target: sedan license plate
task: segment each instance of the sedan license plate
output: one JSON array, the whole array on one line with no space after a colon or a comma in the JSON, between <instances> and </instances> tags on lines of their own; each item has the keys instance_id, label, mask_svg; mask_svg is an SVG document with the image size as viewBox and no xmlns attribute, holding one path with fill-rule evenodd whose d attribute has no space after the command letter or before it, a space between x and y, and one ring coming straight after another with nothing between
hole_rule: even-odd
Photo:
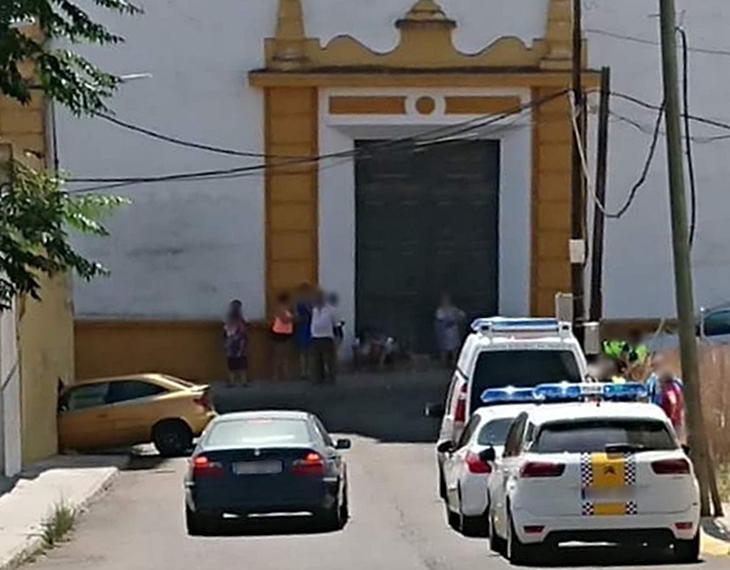
<instances>
[{"instance_id":1,"label":"sedan license plate","mask_svg":"<svg viewBox=\"0 0 730 570\"><path fill-rule=\"evenodd\" d=\"M233 466L234 473L238 475L249 475L272 474L277 474L282 472L283 468L281 461L252 461L248 462L243 462L235 463Z\"/></svg>"}]
</instances>

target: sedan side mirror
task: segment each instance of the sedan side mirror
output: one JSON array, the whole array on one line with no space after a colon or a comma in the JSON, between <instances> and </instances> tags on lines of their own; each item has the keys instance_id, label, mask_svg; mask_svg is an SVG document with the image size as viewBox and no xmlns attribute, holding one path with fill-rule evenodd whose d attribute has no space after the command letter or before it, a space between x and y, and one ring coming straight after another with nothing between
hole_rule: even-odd
<instances>
[{"instance_id":1,"label":"sedan side mirror","mask_svg":"<svg viewBox=\"0 0 730 570\"><path fill-rule=\"evenodd\" d=\"M689 455L691 450L689 445L685 444L684 443L681 447L685 454L688 455Z\"/></svg>"},{"instance_id":2,"label":"sedan side mirror","mask_svg":"<svg viewBox=\"0 0 730 570\"><path fill-rule=\"evenodd\" d=\"M424 414L426 417L437 418L442 418L445 414L445 408L443 404L437 403L428 403L425 408Z\"/></svg>"},{"instance_id":3,"label":"sedan side mirror","mask_svg":"<svg viewBox=\"0 0 730 570\"><path fill-rule=\"evenodd\" d=\"M446 454L450 453L454 451L454 446L453 442L447 440L442 442L437 445L437 452L441 454Z\"/></svg>"},{"instance_id":4,"label":"sedan side mirror","mask_svg":"<svg viewBox=\"0 0 730 570\"><path fill-rule=\"evenodd\" d=\"M480 459L483 463L494 462L496 459L496 452L494 447L489 447L478 454Z\"/></svg>"},{"instance_id":5,"label":"sedan side mirror","mask_svg":"<svg viewBox=\"0 0 730 570\"><path fill-rule=\"evenodd\" d=\"M351 440L347 439L339 439L336 441L335 448L338 450L346 450L351 448Z\"/></svg>"}]
</instances>

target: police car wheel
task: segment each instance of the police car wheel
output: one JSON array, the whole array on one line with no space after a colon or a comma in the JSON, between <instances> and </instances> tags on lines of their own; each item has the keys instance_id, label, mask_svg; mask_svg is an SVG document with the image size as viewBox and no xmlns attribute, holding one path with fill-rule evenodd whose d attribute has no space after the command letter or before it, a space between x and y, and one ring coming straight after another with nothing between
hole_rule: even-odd
<instances>
[{"instance_id":1,"label":"police car wheel","mask_svg":"<svg viewBox=\"0 0 730 570\"><path fill-rule=\"evenodd\" d=\"M446 500L447 498L447 494L445 482L442 470L440 468L439 470L439 482L438 486L439 492L439 496L442 500Z\"/></svg>"},{"instance_id":2,"label":"police car wheel","mask_svg":"<svg viewBox=\"0 0 730 570\"><path fill-rule=\"evenodd\" d=\"M497 535L495 531L495 527L494 522L490 514L488 516L489 530L488 528L489 543L489 547L491 551L499 554L504 554L506 551L506 545L505 540Z\"/></svg>"},{"instance_id":3,"label":"police car wheel","mask_svg":"<svg viewBox=\"0 0 730 570\"><path fill-rule=\"evenodd\" d=\"M700 552L700 536L699 531L694 538L690 540L679 540L674 543L674 552L677 562L684 563L693 563L698 561Z\"/></svg>"},{"instance_id":4,"label":"police car wheel","mask_svg":"<svg viewBox=\"0 0 730 570\"><path fill-rule=\"evenodd\" d=\"M455 512L451 511L447 502L446 506L446 510L447 520L448 524L453 530L460 531L461 525L461 518L460 514Z\"/></svg>"},{"instance_id":5,"label":"police car wheel","mask_svg":"<svg viewBox=\"0 0 730 570\"><path fill-rule=\"evenodd\" d=\"M488 536L488 525L486 517L485 515L472 517L462 516L461 521L461 530L462 534L468 537L479 538L483 538Z\"/></svg>"},{"instance_id":6,"label":"police car wheel","mask_svg":"<svg viewBox=\"0 0 730 570\"><path fill-rule=\"evenodd\" d=\"M506 542L506 557L511 564L520 565L529 565L541 558L541 555L544 549L542 545L526 545L520 542L515 531L511 515L509 521L509 533Z\"/></svg>"}]
</instances>

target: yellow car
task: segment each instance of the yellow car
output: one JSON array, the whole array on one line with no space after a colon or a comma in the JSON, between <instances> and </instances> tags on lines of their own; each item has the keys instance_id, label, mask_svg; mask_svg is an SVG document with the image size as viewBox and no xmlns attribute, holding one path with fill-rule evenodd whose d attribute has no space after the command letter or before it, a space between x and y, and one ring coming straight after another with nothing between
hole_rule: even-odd
<instances>
[{"instance_id":1,"label":"yellow car","mask_svg":"<svg viewBox=\"0 0 730 570\"><path fill-rule=\"evenodd\" d=\"M89 451L124 447L152 442L162 456L176 456L191 450L194 437L199 436L207 425L217 415L209 398L209 387L198 385L170 376L159 374L140 374L125 377L84 380L63 389L60 394L58 410L58 427L60 448L64 451Z\"/></svg>"}]
</instances>

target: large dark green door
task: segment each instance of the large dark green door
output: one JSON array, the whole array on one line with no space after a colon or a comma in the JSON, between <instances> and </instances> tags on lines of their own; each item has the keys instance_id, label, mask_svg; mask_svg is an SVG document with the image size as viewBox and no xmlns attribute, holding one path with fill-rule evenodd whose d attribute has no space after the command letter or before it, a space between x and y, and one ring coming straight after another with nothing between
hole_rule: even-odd
<instances>
[{"instance_id":1,"label":"large dark green door","mask_svg":"<svg viewBox=\"0 0 730 570\"><path fill-rule=\"evenodd\" d=\"M457 143L418 148L404 148L403 144L384 146L378 141L356 142L360 150L356 168L356 326L359 331L365 328L377 329L407 343L411 351L428 354L434 350L433 315L441 293L448 292L469 317L495 315L498 310L499 141L462 141Z\"/></svg>"}]
</instances>

